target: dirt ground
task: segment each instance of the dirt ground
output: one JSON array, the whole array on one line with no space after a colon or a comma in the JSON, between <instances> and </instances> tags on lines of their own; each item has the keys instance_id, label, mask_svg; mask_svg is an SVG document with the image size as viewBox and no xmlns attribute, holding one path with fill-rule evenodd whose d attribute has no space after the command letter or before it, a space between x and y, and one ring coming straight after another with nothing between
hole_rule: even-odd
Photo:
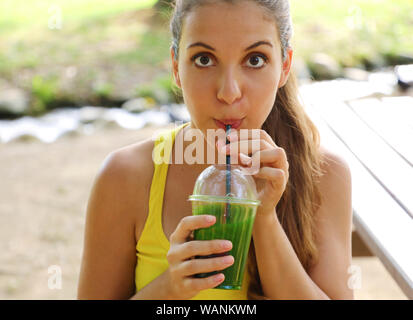
<instances>
[{"instance_id":1,"label":"dirt ground","mask_svg":"<svg viewBox=\"0 0 413 320\"><path fill-rule=\"evenodd\" d=\"M0 299L76 299L77 284L81 258L86 207L89 194L94 178L105 157L112 151L150 136L159 128L148 127L137 131L114 128L106 129L87 136L71 136L65 137L52 144L45 144L38 142L14 142L7 144L0 144ZM360 288L355 290L355 299L407 299L377 258L373 256L353 256L353 264L361 271ZM49 288L49 284L56 284L52 277L57 274L53 266L58 266L62 277L61 288ZM363 252L362 244L358 240L353 242L353 251Z\"/></svg>"}]
</instances>

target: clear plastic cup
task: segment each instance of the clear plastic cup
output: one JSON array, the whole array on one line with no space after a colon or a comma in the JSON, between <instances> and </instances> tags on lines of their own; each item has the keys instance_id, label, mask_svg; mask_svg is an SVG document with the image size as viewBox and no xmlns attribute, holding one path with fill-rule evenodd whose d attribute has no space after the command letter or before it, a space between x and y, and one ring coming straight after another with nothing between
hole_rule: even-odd
<instances>
[{"instance_id":1,"label":"clear plastic cup","mask_svg":"<svg viewBox=\"0 0 413 320\"><path fill-rule=\"evenodd\" d=\"M232 255L234 258L234 264L223 270L219 270L209 273L198 274L197 277L205 277L222 272L225 276L225 280L220 285L214 288L221 289L241 290L250 243L257 208L260 202L257 198L256 184L252 176L245 174L243 168L238 165L222 165L221 164L208 166L199 176L195 184L193 193L189 198L192 203L192 215L214 215L216 218L216 222L212 227L199 229L194 231L194 240L204 240L223 239L231 241L233 246L229 252L219 255L199 256L195 258L208 258L225 255ZM227 193L228 187L227 183L230 179L230 193ZM230 175L228 175L228 168L230 168Z\"/></svg>"}]
</instances>

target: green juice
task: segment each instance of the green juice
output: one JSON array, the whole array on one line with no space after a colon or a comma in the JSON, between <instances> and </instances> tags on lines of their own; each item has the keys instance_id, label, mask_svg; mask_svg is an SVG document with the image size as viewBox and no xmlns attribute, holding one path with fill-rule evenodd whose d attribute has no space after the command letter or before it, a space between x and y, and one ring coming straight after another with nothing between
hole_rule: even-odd
<instances>
[{"instance_id":1,"label":"green juice","mask_svg":"<svg viewBox=\"0 0 413 320\"><path fill-rule=\"evenodd\" d=\"M241 289L244 272L248 254L252 231L254 223L256 208L255 206L233 203L229 204L221 202L212 203L200 202L193 205L193 215L212 215L216 216L216 223L212 226L208 228L198 229L194 231L194 240L204 240L223 239L231 241L233 245L232 249L228 252L223 254L218 254L207 256L198 256L195 258L208 258L226 255L228 254L234 256L234 264L222 271L217 271L209 273L204 273L196 275L196 277L203 278L222 272L225 276L225 280L220 285L214 288L225 289L230 289L237 290Z\"/></svg>"}]
</instances>

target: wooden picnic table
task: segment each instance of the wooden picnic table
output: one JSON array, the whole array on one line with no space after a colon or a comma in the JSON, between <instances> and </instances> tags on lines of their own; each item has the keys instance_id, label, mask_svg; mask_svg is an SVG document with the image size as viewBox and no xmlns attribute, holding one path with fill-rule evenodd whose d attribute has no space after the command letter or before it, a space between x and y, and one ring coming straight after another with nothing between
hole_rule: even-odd
<instances>
[{"instance_id":1,"label":"wooden picnic table","mask_svg":"<svg viewBox=\"0 0 413 320\"><path fill-rule=\"evenodd\" d=\"M395 97L369 98L350 101L340 101L320 98L316 93L313 98L306 96L304 100L305 109L320 131L322 144L345 159L350 167L352 178L353 221L356 231L371 251L377 256L408 298L413 300L413 135L413 97Z\"/></svg>"}]
</instances>

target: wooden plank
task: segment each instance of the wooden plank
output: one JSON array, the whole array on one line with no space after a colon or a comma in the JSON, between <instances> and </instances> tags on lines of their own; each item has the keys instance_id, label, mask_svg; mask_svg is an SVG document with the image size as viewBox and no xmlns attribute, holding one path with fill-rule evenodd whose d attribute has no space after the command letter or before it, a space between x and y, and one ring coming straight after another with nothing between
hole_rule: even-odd
<instances>
[{"instance_id":1,"label":"wooden plank","mask_svg":"<svg viewBox=\"0 0 413 320\"><path fill-rule=\"evenodd\" d=\"M408 298L413 299L413 259L411 247L413 243L413 221L380 183L366 169L364 165L332 130L315 109L308 105L305 109L320 131L322 145L343 157L349 165L352 175L352 198L354 223L357 231L369 248L380 260Z\"/></svg>"},{"instance_id":2,"label":"wooden plank","mask_svg":"<svg viewBox=\"0 0 413 320\"><path fill-rule=\"evenodd\" d=\"M336 102L331 104L322 101L313 106L325 121L337 134L340 138L353 153L371 173L374 177L392 196L406 212L413 218L413 198L412 194L413 186L413 170L409 164L404 160L372 130L364 124L362 120L353 113L345 103Z\"/></svg>"},{"instance_id":3,"label":"wooden plank","mask_svg":"<svg viewBox=\"0 0 413 320\"><path fill-rule=\"evenodd\" d=\"M405 96L401 96L399 97L383 97L381 100L384 105L388 105L391 110L394 111L389 115L395 118L396 122L404 123L406 125L413 131L413 97ZM403 118L397 117L398 114L403 114L406 116Z\"/></svg>"},{"instance_id":4,"label":"wooden plank","mask_svg":"<svg viewBox=\"0 0 413 320\"><path fill-rule=\"evenodd\" d=\"M409 119L410 113L406 108L397 108L398 100L393 100L393 102L384 104L379 99L364 99L362 100L358 100L348 103L352 111L360 117L363 122L368 126L386 143L391 147L411 166L413 166L413 125L409 127L409 123L413 123L413 117ZM411 109L413 110L413 104Z\"/></svg>"}]
</instances>

